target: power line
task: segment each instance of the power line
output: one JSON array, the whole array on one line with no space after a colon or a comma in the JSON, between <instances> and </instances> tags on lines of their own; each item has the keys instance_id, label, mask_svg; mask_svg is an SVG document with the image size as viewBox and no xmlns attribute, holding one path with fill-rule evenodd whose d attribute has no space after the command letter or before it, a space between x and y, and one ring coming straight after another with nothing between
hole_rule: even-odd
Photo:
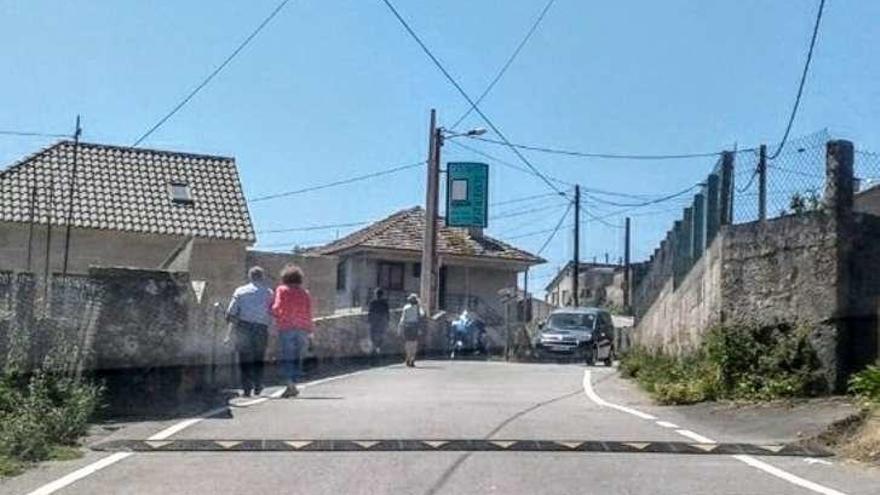
<instances>
[{"instance_id":1,"label":"power line","mask_svg":"<svg viewBox=\"0 0 880 495\"><path fill-rule=\"evenodd\" d=\"M701 186L701 184L695 184L683 190L663 196L659 198L638 203L622 203L608 200L594 196L586 195L593 200L608 205L622 207L630 207L637 208L660 203L674 199L689 193L696 188Z\"/></svg>"},{"instance_id":2,"label":"power line","mask_svg":"<svg viewBox=\"0 0 880 495\"><path fill-rule=\"evenodd\" d=\"M169 112L134 142L132 146L136 146L153 133L182 108L234 59L262 30L288 3L291 0L282 0L245 40L237 46L233 52L181 101Z\"/></svg>"},{"instance_id":3,"label":"power line","mask_svg":"<svg viewBox=\"0 0 880 495\"><path fill-rule=\"evenodd\" d=\"M490 216L490 220L498 220L502 219L515 217L533 213L538 212L545 211L563 206L565 204L557 204L553 204L527 209L519 210L515 210L507 212L502 213L494 216Z\"/></svg>"},{"instance_id":4,"label":"power line","mask_svg":"<svg viewBox=\"0 0 880 495\"><path fill-rule=\"evenodd\" d=\"M424 161L413 163L379 171L363 175L305 188L256 197L250 200L249 203L255 203L285 197L348 184L368 179L391 174L423 165Z\"/></svg>"},{"instance_id":5,"label":"power line","mask_svg":"<svg viewBox=\"0 0 880 495\"><path fill-rule=\"evenodd\" d=\"M621 229L623 226L610 223L602 217L596 215L589 211L581 205L580 211L590 219L594 221L598 222L608 227L613 228Z\"/></svg>"},{"instance_id":6,"label":"power line","mask_svg":"<svg viewBox=\"0 0 880 495\"><path fill-rule=\"evenodd\" d=\"M813 54L814 49L817 39L825 2L825 0L820 0L809 48L794 103L782 138L775 152L767 158L771 160L775 159L781 152L787 140L798 110Z\"/></svg>"},{"instance_id":7,"label":"power line","mask_svg":"<svg viewBox=\"0 0 880 495\"><path fill-rule=\"evenodd\" d=\"M497 126L484 113L446 69L409 25L403 18L389 0L382 0L392 13L403 26L410 35L419 45L425 53L461 95L501 140L506 143L511 150L520 160L540 178L544 181L546 185L556 192L565 195L552 181L545 176L520 153L520 151L511 145L509 141Z\"/></svg>"},{"instance_id":8,"label":"power line","mask_svg":"<svg viewBox=\"0 0 880 495\"><path fill-rule=\"evenodd\" d=\"M519 197L492 203L488 206L498 206L515 203L524 202L536 199L549 197L558 195L555 193L544 193L541 194Z\"/></svg>"},{"instance_id":9,"label":"power line","mask_svg":"<svg viewBox=\"0 0 880 495\"><path fill-rule=\"evenodd\" d=\"M446 142L448 142L493 161L508 168L534 176L541 177L532 171L526 168L509 162L483 151L464 144L456 140L451 140ZM574 184L552 176L544 174L544 176L557 183L567 186L573 186ZM549 193L565 197L565 193L558 191L554 193Z\"/></svg>"},{"instance_id":10,"label":"power line","mask_svg":"<svg viewBox=\"0 0 880 495\"><path fill-rule=\"evenodd\" d=\"M720 156L722 152L689 153L679 154L626 154L608 153L586 152L560 149L541 146L537 146L520 144L509 144L511 148L545 153L590 158L615 159L644 160L667 160L680 159L703 158L707 157ZM472 139L493 144L509 146L505 142L489 138L477 136L466 136Z\"/></svg>"},{"instance_id":11,"label":"power line","mask_svg":"<svg viewBox=\"0 0 880 495\"><path fill-rule=\"evenodd\" d=\"M560 229L562 224L572 208L573 204L569 203L568 207L560 218L554 229L537 252L536 254L540 256L554 238Z\"/></svg>"},{"instance_id":12,"label":"power line","mask_svg":"<svg viewBox=\"0 0 880 495\"><path fill-rule=\"evenodd\" d=\"M370 223L366 221L362 221L358 222L354 222L331 224L289 228L262 230L255 232L258 234L285 233L290 232L304 232L321 230L358 226Z\"/></svg>"},{"instance_id":13,"label":"power line","mask_svg":"<svg viewBox=\"0 0 880 495\"><path fill-rule=\"evenodd\" d=\"M10 136L25 137L39 137L62 138L72 138L72 135L68 134L54 133L50 133L34 132L26 131L4 130L0 130L0 135Z\"/></svg>"},{"instance_id":14,"label":"power line","mask_svg":"<svg viewBox=\"0 0 880 495\"><path fill-rule=\"evenodd\" d=\"M549 0L522 40L493 79L476 101L478 106L503 76L532 36L556 0ZM472 113L474 106L468 108L466 112L450 127L454 130Z\"/></svg>"}]
</instances>

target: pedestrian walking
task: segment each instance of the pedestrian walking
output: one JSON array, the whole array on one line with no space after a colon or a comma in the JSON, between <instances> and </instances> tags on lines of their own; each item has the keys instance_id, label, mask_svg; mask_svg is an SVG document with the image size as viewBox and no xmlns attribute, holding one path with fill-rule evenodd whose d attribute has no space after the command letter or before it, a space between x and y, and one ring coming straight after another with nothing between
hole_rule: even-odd
<instances>
[{"instance_id":1,"label":"pedestrian walking","mask_svg":"<svg viewBox=\"0 0 880 495\"><path fill-rule=\"evenodd\" d=\"M272 308L272 313L275 318L280 344L282 372L287 380L287 386L282 397L294 397L298 395L299 391L296 386L302 375L302 355L314 330L312 315L312 303L310 293L302 287L304 280L304 274L298 266L289 265L281 271L281 284L276 288Z\"/></svg>"},{"instance_id":2,"label":"pedestrian walking","mask_svg":"<svg viewBox=\"0 0 880 495\"><path fill-rule=\"evenodd\" d=\"M410 294L407 299L407 303L403 308L400 321L398 326L398 330L403 336L405 343L405 364L409 367L415 367L415 359L418 348L418 341L425 314L420 305L418 297L414 294Z\"/></svg>"},{"instance_id":3,"label":"pedestrian walking","mask_svg":"<svg viewBox=\"0 0 880 495\"><path fill-rule=\"evenodd\" d=\"M381 352L381 348L384 342L384 338L388 327L390 311L388 302L382 289L376 289L373 300L370 303L368 309L368 318L370 337L372 343L373 353L378 356Z\"/></svg>"},{"instance_id":4,"label":"pedestrian walking","mask_svg":"<svg viewBox=\"0 0 880 495\"><path fill-rule=\"evenodd\" d=\"M263 374L265 353L268 339L268 328L271 321L270 308L273 298L273 291L266 285L264 270L256 265L248 271L249 283L239 287L235 290L226 312L228 329L224 342L229 343L234 337L234 345L238 355L243 395L250 396L252 392L259 396L263 388Z\"/></svg>"}]
</instances>

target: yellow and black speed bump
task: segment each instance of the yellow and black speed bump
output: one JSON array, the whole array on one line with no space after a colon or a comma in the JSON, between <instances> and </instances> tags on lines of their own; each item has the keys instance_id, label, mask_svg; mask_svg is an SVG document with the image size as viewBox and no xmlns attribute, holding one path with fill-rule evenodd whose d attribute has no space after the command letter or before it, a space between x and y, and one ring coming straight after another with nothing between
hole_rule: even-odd
<instances>
[{"instance_id":1,"label":"yellow and black speed bump","mask_svg":"<svg viewBox=\"0 0 880 495\"><path fill-rule=\"evenodd\" d=\"M330 440L326 439L205 440L201 439L155 440L113 440L93 446L93 450L108 451L152 452L181 452L204 451L237 452L393 452L397 451L516 452L642 453L665 454L725 455L744 454L767 456L795 456L824 457L833 455L829 451L816 447L792 444L702 443L677 442L562 440L409 439Z\"/></svg>"}]
</instances>

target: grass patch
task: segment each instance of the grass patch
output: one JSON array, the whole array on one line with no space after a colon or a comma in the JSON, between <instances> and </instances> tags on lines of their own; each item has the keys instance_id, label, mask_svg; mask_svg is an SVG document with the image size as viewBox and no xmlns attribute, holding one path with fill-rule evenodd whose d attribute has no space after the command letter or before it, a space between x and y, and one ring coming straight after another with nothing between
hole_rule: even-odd
<instances>
[{"instance_id":1,"label":"grass patch","mask_svg":"<svg viewBox=\"0 0 880 495\"><path fill-rule=\"evenodd\" d=\"M71 459L80 455L74 447L78 439L86 433L88 422L98 408L100 402L101 388L69 376L39 370L28 376L7 371L0 379L0 460L11 467L1 470L4 476L17 472L29 463L52 459Z\"/></svg>"},{"instance_id":2,"label":"grass patch","mask_svg":"<svg viewBox=\"0 0 880 495\"><path fill-rule=\"evenodd\" d=\"M808 338L809 329L783 324L768 326L734 326L716 327L708 332L701 347L690 355L676 357L648 352L638 348L628 353L622 358L620 368L624 376L633 378L661 404L689 404L703 401L724 399L737 400L767 400L792 397L816 396L826 391L824 380L819 371L819 362Z\"/></svg>"},{"instance_id":3,"label":"grass patch","mask_svg":"<svg viewBox=\"0 0 880 495\"><path fill-rule=\"evenodd\" d=\"M55 461L66 461L78 459L84 455L81 449L75 446L57 445L51 448L47 459Z\"/></svg>"},{"instance_id":4,"label":"grass patch","mask_svg":"<svg viewBox=\"0 0 880 495\"><path fill-rule=\"evenodd\" d=\"M0 454L0 477L9 477L17 475L24 471L26 465L22 462L10 457Z\"/></svg>"}]
</instances>

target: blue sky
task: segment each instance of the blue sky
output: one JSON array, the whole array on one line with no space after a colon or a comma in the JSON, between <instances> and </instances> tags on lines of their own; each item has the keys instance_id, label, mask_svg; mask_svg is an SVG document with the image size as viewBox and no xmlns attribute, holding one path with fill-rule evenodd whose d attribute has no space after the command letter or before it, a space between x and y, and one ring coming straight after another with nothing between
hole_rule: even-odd
<instances>
[{"instance_id":1,"label":"blue sky","mask_svg":"<svg viewBox=\"0 0 880 495\"><path fill-rule=\"evenodd\" d=\"M698 152L776 142L781 136L801 71L817 5L816 0L764 1L640 1L592 2L557 0L533 38L481 107L512 141L598 152L641 153ZM142 145L146 146L235 156L250 197L296 189L421 160L426 156L428 111L436 107L442 125L454 122L467 106L378 0L293 0L226 70ZM100 1L6 1L0 8L0 52L0 129L67 133L77 113L83 115L84 140L129 145L213 69L277 5L275 1L174 2ZM826 128L835 136L854 140L860 149L880 150L878 64L880 3L829 0L794 137ZM472 95L482 92L543 7L546 1L396 1L398 9ZM415 169L371 181L254 204L251 211L258 230L374 220L424 201L423 172ZM714 164L712 159L647 162L580 159L526 152L534 164L551 175L589 187L634 194L655 195L680 190L702 179ZM560 200L547 198L493 208L494 215L534 208L540 211L493 221L488 231L505 238L554 227L565 207ZM643 209L651 213L633 218L635 258L648 256L678 213L675 202ZM491 163L491 202L548 192L537 178ZM583 258L619 257L622 249L621 230L589 222L584 231ZM260 235L260 245L313 244L346 234L348 229ZM52 139L0 137L0 162L7 164L49 143ZM540 283L571 254L571 233L562 232L544 253L551 263L535 273ZM509 151L490 144L465 142L508 161L517 162ZM474 160L478 156L448 144L443 159ZM515 238L518 246L536 251L547 235ZM474 114L461 127L483 125Z\"/></svg>"}]
</instances>

